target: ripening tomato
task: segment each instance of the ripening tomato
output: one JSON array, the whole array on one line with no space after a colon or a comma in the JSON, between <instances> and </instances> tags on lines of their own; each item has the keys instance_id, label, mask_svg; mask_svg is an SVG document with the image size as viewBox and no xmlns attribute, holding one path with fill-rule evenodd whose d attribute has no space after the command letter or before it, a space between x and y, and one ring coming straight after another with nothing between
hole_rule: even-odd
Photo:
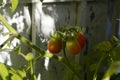
<instances>
[{"instance_id":1,"label":"ripening tomato","mask_svg":"<svg viewBox=\"0 0 120 80\"><path fill-rule=\"evenodd\" d=\"M78 33L76 36L76 38L79 43L82 49L85 45L86 43L86 38L83 33Z\"/></svg>"},{"instance_id":2,"label":"ripening tomato","mask_svg":"<svg viewBox=\"0 0 120 80\"><path fill-rule=\"evenodd\" d=\"M48 43L48 49L51 53L56 54L60 52L62 48L62 40L59 38L55 37L51 37Z\"/></svg>"},{"instance_id":3,"label":"ripening tomato","mask_svg":"<svg viewBox=\"0 0 120 80\"><path fill-rule=\"evenodd\" d=\"M66 47L67 51L73 55L79 54L81 50L81 48L77 40L75 39L70 39L72 40L68 40L66 43Z\"/></svg>"}]
</instances>

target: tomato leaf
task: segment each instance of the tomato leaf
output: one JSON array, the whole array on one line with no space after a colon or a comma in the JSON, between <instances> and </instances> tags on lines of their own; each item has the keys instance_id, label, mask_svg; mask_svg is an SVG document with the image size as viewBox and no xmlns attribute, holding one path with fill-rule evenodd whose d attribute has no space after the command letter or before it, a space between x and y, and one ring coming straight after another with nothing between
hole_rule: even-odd
<instances>
[{"instance_id":1,"label":"tomato leaf","mask_svg":"<svg viewBox=\"0 0 120 80\"><path fill-rule=\"evenodd\" d=\"M97 67L97 64L91 64L89 70L91 71L95 71Z\"/></svg>"},{"instance_id":2,"label":"tomato leaf","mask_svg":"<svg viewBox=\"0 0 120 80\"><path fill-rule=\"evenodd\" d=\"M9 77L8 71L5 65L1 63L0 64L0 75L2 79L3 80L7 80L8 75Z\"/></svg>"},{"instance_id":3,"label":"tomato leaf","mask_svg":"<svg viewBox=\"0 0 120 80\"><path fill-rule=\"evenodd\" d=\"M45 0L40 0L42 2Z\"/></svg>"},{"instance_id":4,"label":"tomato leaf","mask_svg":"<svg viewBox=\"0 0 120 80\"><path fill-rule=\"evenodd\" d=\"M35 74L33 74L32 73L31 78L30 80L37 80L37 79Z\"/></svg>"},{"instance_id":5,"label":"tomato leaf","mask_svg":"<svg viewBox=\"0 0 120 80\"><path fill-rule=\"evenodd\" d=\"M113 62L108 69L104 75L103 79L101 80L110 80L110 76L111 76L119 70L120 70L120 61L115 61L117 62Z\"/></svg>"},{"instance_id":6,"label":"tomato leaf","mask_svg":"<svg viewBox=\"0 0 120 80\"><path fill-rule=\"evenodd\" d=\"M108 41L104 41L99 43L95 46L94 45L94 49L101 51L109 51L112 47L111 43Z\"/></svg>"},{"instance_id":7,"label":"tomato leaf","mask_svg":"<svg viewBox=\"0 0 120 80\"><path fill-rule=\"evenodd\" d=\"M11 75L11 80L15 80L13 79L20 80L24 80L22 79L26 77L26 72L23 70L16 70L12 68L10 68L9 72L12 76Z\"/></svg>"},{"instance_id":8,"label":"tomato leaf","mask_svg":"<svg viewBox=\"0 0 120 80\"><path fill-rule=\"evenodd\" d=\"M12 12L14 12L18 5L19 1L17 0L11 0L12 2Z\"/></svg>"},{"instance_id":9,"label":"tomato leaf","mask_svg":"<svg viewBox=\"0 0 120 80\"><path fill-rule=\"evenodd\" d=\"M21 77L16 74L13 74L11 78L11 80L15 80L13 79L19 80L23 80Z\"/></svg>"},{"instance_id":10,"label":"tomato leaf","mask_svg":"<svg viewBox=\"0 0 120 80\"><path fill-rule=\"evenodd\" d=\"M119 52L120 54L120 46L118 46L114 48L110 53L109 57L114 61L119 61L120 59L119 55L120 56Z\"/></svg>"},{"instance_id":11,"label":"tomato leaf","mask_svg":"<svg viewBox=\"0 0 120 80\"><path fill-rule=\"evenodd\" d=\"M19 75L19 76L23 78L26 77L26 72L23 70L17 70L17 72Z\"/></svg>"},{"instance_id":12,"label":"tomato leaf","mask_svg":"<svg viewBox=\"0 0 120 80\"><path fill-rule=\"evenodd\" d=\"M0 5L3 1L4 0L0 0Z\"/></svg>"}]
</instances>

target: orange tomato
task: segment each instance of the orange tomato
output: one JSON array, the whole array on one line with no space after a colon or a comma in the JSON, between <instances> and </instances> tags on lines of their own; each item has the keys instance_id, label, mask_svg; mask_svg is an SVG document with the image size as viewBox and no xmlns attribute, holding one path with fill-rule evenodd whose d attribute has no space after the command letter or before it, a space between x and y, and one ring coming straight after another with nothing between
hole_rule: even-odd
<instances>
[{"instance_id":1,"label":"orange tomato","mask_svg":"<svg viewBox=\"0 0 120 80\"><path fill-rule=\"evenodd\" d=\"M83 35L85 34L79 33L76 35L76 38L79 43L82 49L85 45L86 43L86 37Z\"/></svg>"},{"instance_id":2,"label":"orange tomato","mask_svg":"<svg viewBox=\"0 0 120 80\"><path fill-rule=\"evenodd\" d=\"M73 55L79 54L81 50L81 48L77 40L73 39L69 40L66 42L66 48L69 53Z\"/></svg>"},{"instance_id":3,"label":"orange tomato","mask_svg":"<svg viewBox=\"0 0 120 80\"><path fill-rule=\"evenodd\" d=\"M59 38L55 37L51 37L48 43L48 49L51 53L56 54L60 52L62 48L62 40Z\"/></svg>"}]
</instances>

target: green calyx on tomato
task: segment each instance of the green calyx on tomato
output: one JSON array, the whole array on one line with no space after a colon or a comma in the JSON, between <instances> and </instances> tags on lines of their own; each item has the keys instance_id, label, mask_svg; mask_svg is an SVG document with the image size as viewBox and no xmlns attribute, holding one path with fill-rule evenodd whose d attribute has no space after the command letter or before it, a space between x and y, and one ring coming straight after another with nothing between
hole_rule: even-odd
<instances>
[{"instance_id":1,"label":"green calyx on tomato","mask_svg":"<svg viewBox=\"0 0 120 80\"><path fill-rule=\"evenodd\" d=\"M73 55L79 54L81 50L81 47L76 39L71 39L67 41L66 42L66 48L69 53Z\"/></svg>"},{"instance_id":2,"label":"green calyx on tomato","mask_svg":"<svg viewBox=\"0 0 120 80\"><path fill-rule=\"evenodd\" d=\"M55 37L51 37L48 43L48 48L49 52L54 53L52 54L56 54L60 52L62 48L62 41L60 37L54 36Z\"/></svg>"}]
</instances>

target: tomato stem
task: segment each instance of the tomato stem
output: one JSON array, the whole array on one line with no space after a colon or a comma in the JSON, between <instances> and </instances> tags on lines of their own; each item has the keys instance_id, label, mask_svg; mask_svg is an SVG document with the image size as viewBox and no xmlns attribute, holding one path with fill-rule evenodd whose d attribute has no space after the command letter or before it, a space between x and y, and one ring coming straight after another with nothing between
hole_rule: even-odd
<instances>
[{"instance_id":1,"label":"tomato stem","mask_svg":"<svg viewBox=\"0 0 120 80\"><path fill-rule=\"evenodd\" d=\"M76 71L72 65L64 58L62 58L61 62L65 65L67 69L69 69L74 75L75 73L75 76L79 79L81 79L81 77L80 77L78 72L76 72Z\"/></svg>"},{"instance_id":2,"label":"tomato stem","mask_svg":"<svg viewBox=\"0 0 120 80\"><path fill-rule=\"evenodd\" d=\"M66 67L67 68L78 77L79 80L80 78L80 76L79 75L74 68L75 67L71 65L69 59L67 57L65 48L64 44L65 46L65 42L63 42L63 51L64 57L62 61L62 64L63 62Z\"/></svg>"},{"instance_id":3,"label":"tomato stem","mask_svg":"<svg viewBox=\"0 0 120 80\"><path fill-rule=\"evenodd\" d=\"M64 42L63 43L63 52L65 59L69 62L68 58L67 57L65 49Z\"/></svg>"},{"instance_id":4,"label":"tomato stem","mask_svg":"<svg viewBox=\"0 0 120 80\"><path fill-rule=\"evenodd\" d=\"M4 47L5 44L16 36L12 35L9 37L9 38L0 45L0 50L3 46Z\"/></svg>"},{"instance_id":5,"label":"tomato stem","mask_svg":"<svg viewBox=\"0 0 120 80\"><path fill-rule=\"evenodd\" d=\"M32 75L34 71L33 68L33 61L31 59L30 64L30 71L31 75Z\"/></svg>"},{"instance_id":6,"label":"tomato stem","mask_svg":"<svg viewBox=\"0 0 120 80\"><path fill-rule=\"evenodd\" d=\"M100 66L101 63L105 57L106 57L104 53L103 54L99 61L95 72L93 78L93 80L97 80L97 76L98 70Z\"/></svg>"}]
</instances>

